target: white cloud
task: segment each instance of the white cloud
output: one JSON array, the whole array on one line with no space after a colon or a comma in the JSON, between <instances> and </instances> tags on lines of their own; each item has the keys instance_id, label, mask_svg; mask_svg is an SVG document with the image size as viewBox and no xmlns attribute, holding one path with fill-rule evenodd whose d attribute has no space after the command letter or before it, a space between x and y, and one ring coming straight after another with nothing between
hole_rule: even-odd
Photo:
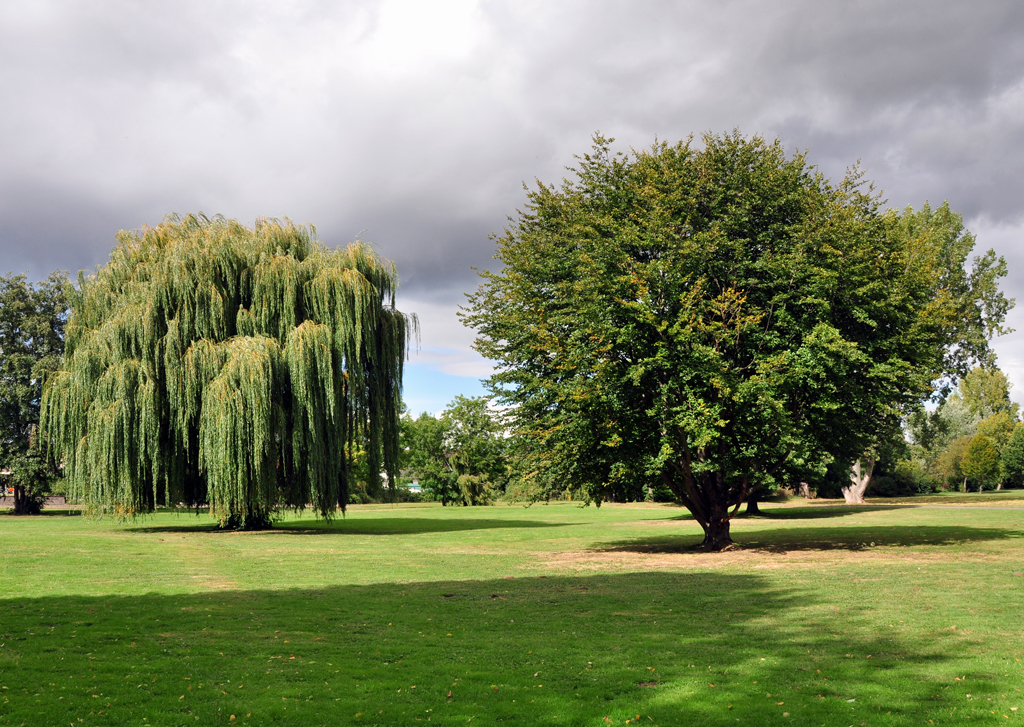
<instances>
[{"instance_id":1,"label":"white cloud","mask_svg":"<svg viewBox=\"0 0 1024 727\"><path fill-rule=\"evenodd\" d=\"M483 379L491 375L493 369L490 362L471 349L475 335L474 331L463 326L456 314L458 304L441 303L414 299L400 296L397 307L404 312L417 314L420 324L420 345L411 347L409 363L425 365L445 374Z\"/></svg>"}]
</instances>

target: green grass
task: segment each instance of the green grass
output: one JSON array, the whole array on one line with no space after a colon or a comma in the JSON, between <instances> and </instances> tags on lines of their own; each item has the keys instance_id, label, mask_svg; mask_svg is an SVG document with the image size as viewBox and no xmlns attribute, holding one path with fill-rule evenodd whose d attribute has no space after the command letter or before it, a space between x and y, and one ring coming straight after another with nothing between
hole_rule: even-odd
<instances>
[{"instance_id":1,"label":"green grass","mask_svg":"<svg viewBox=\"0 0 1024 727\"><path fill-rule=\"evenodd\" d=\"M716 555L693 552L699 529L678 507L629 505L582 509L570 504L462 509L431 506L359 507L331 525L293 516L264 533L217 533L204 516L164 513L127 527L65 514L0 520L0 725L452 725L480 723L575 725L912 725L1015 724L1024 719L1024 508L1024 501L986 495L916 501L1004 505L1003 509L944 507L859 508L766 506L765 517L733 521L738 550Z\"/></svg>"}]
</instances>

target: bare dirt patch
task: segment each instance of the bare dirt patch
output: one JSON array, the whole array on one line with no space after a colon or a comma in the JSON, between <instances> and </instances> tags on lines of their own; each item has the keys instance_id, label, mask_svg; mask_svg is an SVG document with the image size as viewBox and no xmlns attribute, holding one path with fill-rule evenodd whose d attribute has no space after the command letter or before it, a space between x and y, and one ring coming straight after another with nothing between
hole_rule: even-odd
<instances>
[{"instance_id":1,"label":"bare dirt patch","mask_svg":"<svg viewBox=\"0 0 1024 727\"><path fill-rule=\"evenodd\" d=\"M884 547L859 550L805 550L784 551L737 547L720 553L710 553L698 551L664 552L645 552L621 549L595 550L574 550L551 554L542 562L544 566L553 570L613 571L632 570L698 570L739 567L757 569L800 568L820 568L833 565L870 562L887 563L899 562L908 564L919 563L950 562L950 553ZM1000 560L998 553L962 552L956 554L955 560L988 561Z\"/></svg>"}]
</instances>

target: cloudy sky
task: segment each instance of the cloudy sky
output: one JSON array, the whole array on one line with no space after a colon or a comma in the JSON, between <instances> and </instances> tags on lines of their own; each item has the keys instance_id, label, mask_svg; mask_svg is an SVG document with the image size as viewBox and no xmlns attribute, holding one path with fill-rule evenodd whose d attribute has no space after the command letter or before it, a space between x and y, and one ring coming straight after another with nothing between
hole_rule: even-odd
<instances>
[{"instance_id":1,"label":"cloudy sky","mask_svg":"<svg viewBox=\"0 0 1024 727\"><path fill-rule=\"evenodd\" d=\"M315 223L323 240L334 246L361 237L397 263L402 282L400 306L421 316L422 346L411 356L405 396L413 410L439 411L456 393L476 394L490 367L469 349L472 337L455 319L456 307L477 282L472 268L491 264L492 241L524 199L523 182L558 180L598 129L624 150L706 131L740 130L780 138L789 150L802 149L830 177L859 159L892 206L947 200L965 217L981 248L994 247L1010 264L1005 290L1023 301L1010 323L1022 331L997 341L1001 365L1016 383L1015 398L1024 399L1024 4L1016 0L985 2L814 0L665 2L411 0L303 2L211 0L151 3L105 0L54 2L0 4L0 268L40 278L53 269L90 270L106 261L117 230L158 223L166 213L201 211L250 222L262 215Z\"/></svg>"}]
</instances>

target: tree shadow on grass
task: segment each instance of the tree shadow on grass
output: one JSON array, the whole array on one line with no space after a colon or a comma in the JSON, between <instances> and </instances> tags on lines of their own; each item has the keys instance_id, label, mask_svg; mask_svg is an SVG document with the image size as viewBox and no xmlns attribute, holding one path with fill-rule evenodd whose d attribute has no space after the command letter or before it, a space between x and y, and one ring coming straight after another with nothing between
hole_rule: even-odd
<instances>
[{"instance_id":1,"label":"tree shadow on grass","mask_svg":"<svg viewBox=\"0 0 1024 727\"><path fill-rule=\"evenodd\" d=\"M733 725L858 724L882 713L890 724L915 724L939 688L930 677L937 670L966 674L964 638L951 632L919 639L916 633L878 632L877 625L854 611L837 620L821 601L825 592L780 586L778 581L751 574L645 573L325 587L320 589L225 591L194 594L0 599L0 680L6 688L0 714L9 724L69 723L86 716L90 723L211 724L233 720L240 724L412 724L414 718L436 724L511 721L522 724L596 725L650 717L651 724ZM1001 687L973 675L970 689L976 696Z\"/></svg>"},{"instance_id":2,"label":"tree shadow on grass","mask_svg":"<svg viewBox=\"0 0 1024 727\"><path fill-rule=\"evenodd\" d=\"M886 525L877 527L800 528L732 532L735 549L776 553L803 551L863 551L878 547L951 546L974 542L1014 539L1021 539L1021 531L993 528L975 528L959 526L898 526ZM593 549L599 552L675 553L707 552L699 549L702 537L681 535L642 538L605 544Z\"/></svg>"},{"instance_id":3,"label":"tree shadow on grass","mask_svg":"<svg viewBox=\"0 0 1024 727\"><path fill-rule=\"evenodd\" d=\"M40 512L29 515L15 515L12 511L6 510L0 510L0 518L7 517L22 519L65 517L73 516L78 517L82 515L81 510L72 508L43 508Z\"/></svg>"},{"instance_id":4,"label":"tree shadow on grass","mask_svg":"<svg viewBox=\"0 0 1024 727\"><path fill-rule=\"evenodd\" d=\"M838 518L870 512L910 508L915 506L909 505L857 506L821 505L805 505L768 508L764 509L753 515L749 515L744 511L737 513L734 520L740 522L762 520L794 520ZM693 521L692 514L687 513L666 519L677 521Z\"/></svg>"},{"instance_id":5,"label":"tree shadow on grass","mask_svg":"<svg viewBox=\"0 0 1024 727\"><path fill-rule=\"evenodd\" d=\"M555 523L531 520L509 520L478 518L376 518L340 518L329 521L288 521L278 522L271 529L255 531L238 531L222 530L214 523L208 521L178 525L133 526L128 529L134 532L155 533L192 533L199 532L231 534L263 535L272 536L276 534L303 535L392 535L458 532L476 530L570 527L573 523Z\"/></svg>"},{"instance_id":6,"label":"tree shadow on grass","mask_svg":"<svg viewBox=\"0 0 1024 727\"><path fill-rule=\"evenodd\" d=\"M871 512L913 508L913 505L871 505L867 506L827 505L810 505L764 509L755 515L748 515L744 512L738 514L737 518L743 520L758 518L768 520L794 520L835 518Z\"/></svg>"},{"instance_id":7,"label":"tree shadow on grass","mask_svg":"<svg viewBox=\"0 0 1024 727\"><path fill-rule=\"evenodd\" d=\"M860 515L867 512L877 512L887 510L904 510L914 505L871 505L867 506L849 505L806 505L793 507L767 508L753 515L749 515L744 512L735 513L734 522L743 522L763 520L816 520L853 515ZM684 522L693 522L693 515L687 513L664 519Z\"/></svg>"}]
</instances>

